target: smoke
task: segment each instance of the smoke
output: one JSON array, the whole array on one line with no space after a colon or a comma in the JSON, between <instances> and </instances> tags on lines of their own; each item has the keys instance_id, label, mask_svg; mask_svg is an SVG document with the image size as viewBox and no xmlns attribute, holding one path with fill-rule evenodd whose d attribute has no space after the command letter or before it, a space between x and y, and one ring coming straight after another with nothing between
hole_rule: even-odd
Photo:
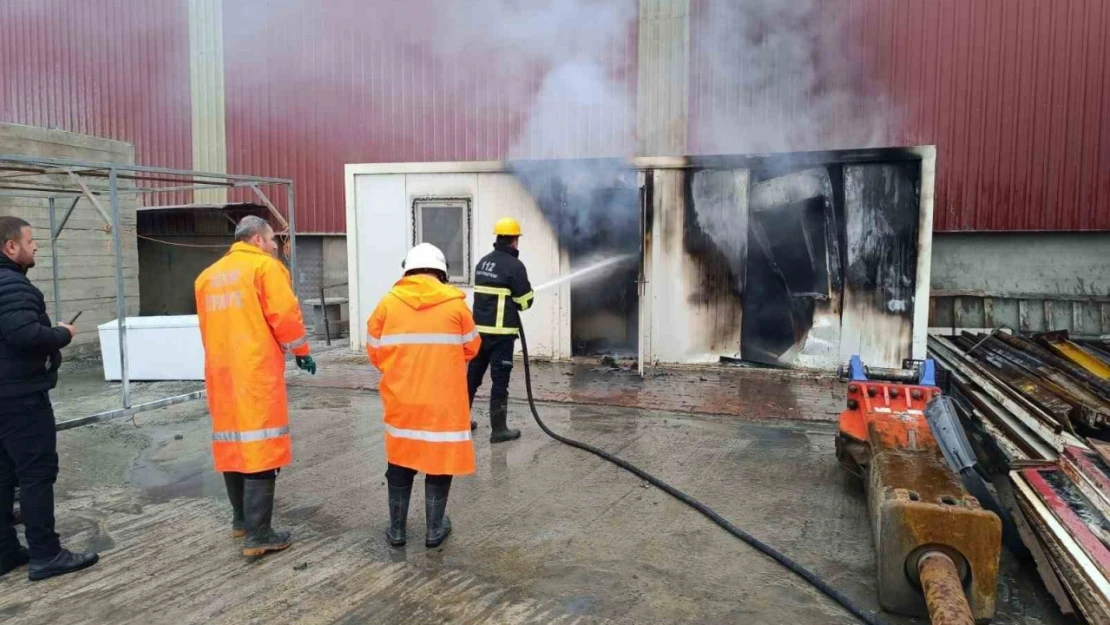
<instances>
[{"instance_id":1,"label":"smoke","mask_svg":"<svg viewBox=\"0 0 1110 625\"><path fill-rule=\"evenodd\" d=\"M488 88L498 90L498 100L521 104L524 111L523 120L505 155L508 159L631 156L635 146L634 56L628 45L637 23L637 3L633 0L469 0L465 2L449 2L437 7L437 27L427 42L442 61L467 55L482 64L482 81ZM494 112L478 103L474 114L481 116Z\"/></svg>"},{"instance_id":2,"label":"smoke","mask_svg":"<svg viewBox=\"0 0 1110 625\"><path fill-rule=\"evenodd\" d=\"M513 173L533 198L554 230L561 245L567 250L575 264L592 261L592 256L603 250L610 254L635 252L640 246L640 198L636 172L623 168L614 160L555 160L551 161L520 161L512 163Z\"/></svg>"},{"instance_id":3,"label":"smoke","mask_svg":"<svg viewBox=\"0 0 1110 625\"><path fill-rule=\"evenodd\" d=\"M883 142L894 116L884 99L868 85L846 4L813 0L710 0L702 4L702 13L695 19L692 38L692 76L691 139L695 150L702 153L757 153L873 147Z\"/></svg>"}]
</instances>

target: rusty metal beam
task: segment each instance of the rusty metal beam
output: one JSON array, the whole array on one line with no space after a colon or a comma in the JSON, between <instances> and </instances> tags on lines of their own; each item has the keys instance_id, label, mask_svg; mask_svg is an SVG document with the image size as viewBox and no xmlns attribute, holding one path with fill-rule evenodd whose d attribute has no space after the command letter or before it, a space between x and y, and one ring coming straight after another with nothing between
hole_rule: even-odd
<instances>
[{"instance_id":1,"label":"rusty metal beam","mask_svg":"<svg viewBox=\"0 0 1110 625\"><path fill-rule=\"evenodd\" d=\"M89 200L105 222L106 224L106 231L111 231L112 227L112 220L107 214L94 194L80 176L71 169L68 173L69 177L80 187L85 197Z\"/></svg>"},{"instance_id":2,"label":"rusty metal beam","mask_svg":"<svg viewBox=\"0 0 1110 625\"><path fill-rule=\"evenodd\" d=\"M1022 395L1051 417L1056 424L1070 432L1075 433L1071 419L1073 407L1043 385L1040 379L1023 368L1020 364L1015 362L988 340L979 347L975 356L982 367L1011 388ZM976 338L965 336L956 343L964 348L965 354L969 352L969 347L976 344Z\"/></svg>"},{"instance_id":3,"label":"rusty metal beam","mask_svg":"<svg viewBox=\"0 0 1110 625\"><path fill-rule=\"evenodd\" d=\"M289 229L289 224L272 203L265 193L255 184L252 184L248 186L270 211L282 226L282 230L284 231Z\"/></svg>"},{"instance_id":4,"label":"rusty metal beam","mask_svg":"<svg viewBox=\"0 0 1110 625\"><path fill-rule=\"evenodd\" d=\"M1052 334L1047 334L1040 337L1041 343L1057 355L1068 360L1103 381L1110 380L1110 366L1088 352L1083 348L1069 340L1064 336Z\"/></svg>"},{"instance_id":5,"label":"rusty metal beam","mask_svg":"<svg viewBox=\"0 0 1110 625\"><path fill-rule=\"evenodd\" d=\"M1049 351L1044 347L1034 342L1010 335L999 333L998 339L1015 348L1026 352L1042 360L1047 364L1062 370L1074 376L1084 382L1105 399L1110 399L1110 383L1106 382L1084 369ZM1039 335L1034 335L1034 339L1038 339Z\"/></svg>"},{"instance_id":6,"label":"rusty metal beam","mask_svg":"<svg viewBox=\"0 0 1110 625\"><path fill-rule=\"evenodd\" d=\"M1071 407L1068 413L1071 420L1079 420L1092 427L1098 427L1102 424L1110 421L1110 403L1078 381L1026 351L1014 348L1010 343L991 338L987 347L1028 373L1026 385L1031 384L1037 388L1037 394L1055 397Z\"/></svg>"},{"instance_id":7,"label":"rusty metal beam","mask_svg":"<svg viewBox=\"0 0 1110 625\"><path fill-rule=\"evenodd\" d=\"M951 365L948 370L955 370L967 377L969 381L980 389L983 394L1001 407L1053 448L1057 453L1062 452L1064 445L1068 444L1086 447L1085 443L1069 433L1065 433L1050 417L1019 393L994 376L977 361L966 356L949 338L930 336L930 346L934 352L943 355Z\"/></svg>"}]
</instances>

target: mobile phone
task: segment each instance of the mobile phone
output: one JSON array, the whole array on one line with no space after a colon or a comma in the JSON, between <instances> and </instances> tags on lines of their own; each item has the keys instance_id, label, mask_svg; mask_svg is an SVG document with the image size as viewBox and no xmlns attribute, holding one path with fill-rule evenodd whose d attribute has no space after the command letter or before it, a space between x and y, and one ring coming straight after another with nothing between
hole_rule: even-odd
<instances>
[{"instance_id":1,"label":"mobile phone","mask_svg":"<svg viewBox=\"0 0 1110 625\"><path fill-rule=\"evenodd\" d=\"M68 322L68 325L73 325L81 315L83 313L83 309L82 311L78 311Z\"/></svg>"}]
</instances>

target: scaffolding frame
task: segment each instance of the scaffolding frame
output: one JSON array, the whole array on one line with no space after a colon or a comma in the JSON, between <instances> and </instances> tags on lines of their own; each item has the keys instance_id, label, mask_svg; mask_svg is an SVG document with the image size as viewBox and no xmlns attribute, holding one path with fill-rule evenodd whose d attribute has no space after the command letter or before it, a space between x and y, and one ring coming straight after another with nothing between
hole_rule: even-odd
<instances>
[{"instance_id":1,"label":"scaffolding frame","mask_svg":"<svg viewBox=\"0 0 1110 625\"><path fill-rule=\"evenodd\" d=\"M205 397L207 393L203 390L132 405L127 340L127 318L125 285L123 275L123 249L120 225L120 196L136 194L155 196L162 193L241 188L249 188L282 227L280 235L288 237L290 273L296 275L295 187L292 179L199 171L83 160L8 154L0 154L0 196L30 199L46 199L49 213L55 322L61 321L60 273L57 241L81 199L86 199L105 223L105 232L111 235L114 250L117 317L121 370L120 374L122 407L57 423L57 429L62 430L177 404ZM288 220L275 207L262 187L284 188L287 195ZM57 218L59 199L71 200L60 219ZM133 186L120 187L120 180L133 181ZM102 202L107 197L107 208Z\"/></svg>"}]
</instances>

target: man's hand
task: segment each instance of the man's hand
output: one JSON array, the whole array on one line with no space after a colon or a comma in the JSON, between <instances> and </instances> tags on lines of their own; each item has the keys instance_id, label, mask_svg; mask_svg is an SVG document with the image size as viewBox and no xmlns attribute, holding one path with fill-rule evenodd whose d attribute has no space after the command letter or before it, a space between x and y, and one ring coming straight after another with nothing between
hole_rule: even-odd
<instances>
[{"instance_id":1,"label":"man's hand","mask_svg":"<svg viewBox=\"0 0 1110 625\"><path fill-rule=\"evenodd\" d=\"M296 363L299 368L306 371L312 375L316 374L317 366L312 356L308 355L309 356L296 356Z\"/></svg>"},{"instance_id":2,"label":"man's hand","mask_svg":"<svg viewBox=\"0 0 1110 625\"><path fill-rule=\"evenodd\" d=\"M70 332L71 337L74 337L77 331L76 326L68 324L63 322L58 322L58 326L63 328Z\"/></svg>"}]
</instances>

